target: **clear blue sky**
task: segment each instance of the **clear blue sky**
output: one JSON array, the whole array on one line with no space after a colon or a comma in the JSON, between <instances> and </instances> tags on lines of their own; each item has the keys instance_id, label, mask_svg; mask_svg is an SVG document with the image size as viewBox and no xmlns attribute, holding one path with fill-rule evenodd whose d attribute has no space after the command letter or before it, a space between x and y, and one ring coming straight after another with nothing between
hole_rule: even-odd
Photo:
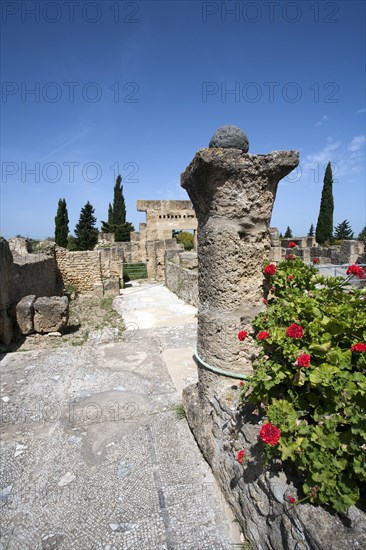
<instances>
[{"instance_id":1,"label":"clear blue sky","mask_svg":"<svg viewBox=\"0 0 366 550\"><path fill-rule=\"evenodd\" d=\"M6 238L19 233L36 239L53 235L58 198L66 198L72 233L82 206L89 200L95 208L98 225L107 218L108 203L112 200L115 177L120 172L123 178L128 220L137 227L145 215L136 211L136 199L188 199L185 191L180 188L180 175L199 148L206 147L215 130L225 124L237 124L247 133L251 153L268 153L274 150L293 149L300 151L300 170L280 182L271 224L284 231L288 224L296 235L306 234L311 223L316 224L325 167L328 161L333 162L335 207L334 224L348 218L356 235L366 225L365 171L365 3L361 1L232 2L168 1L120 2L116 1L36 2L2 2L2 129L1 234Z\"/></svg>"}]
</instances>

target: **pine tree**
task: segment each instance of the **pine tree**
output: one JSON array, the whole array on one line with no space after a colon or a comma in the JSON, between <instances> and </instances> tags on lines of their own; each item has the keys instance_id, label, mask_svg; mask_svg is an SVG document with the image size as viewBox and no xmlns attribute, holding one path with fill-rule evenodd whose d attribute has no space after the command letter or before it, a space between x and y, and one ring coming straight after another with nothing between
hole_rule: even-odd
<instances>
[{"instance_id":1,"label":"pine tree","mask_svg":"<svg viewBox=\"0 0 366 550\"><path fill-rule=\"evenodd\" d=\"M57 213L55 219L55 241L58 246L66 248L68 244L68 234L69 230L68 225L69 222L66 201L65 199L59 199Z\"/></svg>"},{"instance_id":2,"label":"pine tree","mask_svg":"<svg viewBox=\"0 0 366 550\"><path fill-rule=\"evenodd\" d=\"M314 232L314 226L315 225L311 224L308 234L308 237L313 237L315 233Z\"/></svg>"},{"instance_id":3,"label":"pine tree","mask_svg":"<svg viewBox=\"0 0 366 550\"><path fill-rule=\"evenodd\" d=\"M328 162L325 173L319 214L316 229L316 239L317 243L322 244L326 241L330 241L334 238L332 234L333 228L333 221L334 203L332 187L333 181L331 163Z\"/></svg>"},{"instance_id":4,"label":"pine tree","mask_svg":"<svg viewBox=\"0 0 366 550\"><path fill-rule=\"evenodd\" d=\"M98 231L96 227L95 228L96 220L94 213L94 209L88 200L88 202L81 210L79 221L75 228L75 240L78 250L92 250L97 243L98 239Z\"/></svg>"},{"instance_id":5,"label":"pine tree","mask_svg":"<svg viewBox=\"0 0 366 550\"><path fill-rule=\"evenodd\" d=\"M291 229L288 225L285 233L284 236L284 238L292 238L293 236L293 234Z\"/></svg>"},{"instance_id":6,"label":"pine tree","mask_svg":"<svg viewBox=\"0 0 366 550\"><path fill-rule=\"evenodd\" d=\"M365 241L366 244L366 225L360 233L358 237L359 240L361 240Z\"/></svg>"},{"instance_id":7,"label":"pine tree","mask_svg":"<svg viewBox=\"0 0 366 550\"><path fill-rule=\"evenodd\" d=\"M113 206L109 203L108 214L108 222L102 221L102 232L115 233L115 242L123 242L130 241L130 232L135 230L131 222L126 222L126 211L125 202L123 194L122 177L118 175L114 188Z\"/></svg>"},{"instance_id":8,"label":"pine tree","mask_svg":"<svg viewBox=\"0 0 366 550\"><path fill-rule=\"evenodd\" d=\"M334 238L337 240L343 240L352 239L353 237L353 232L348 221L349 220L344 220L335 227Z\"/></svg>"}]
</instances>

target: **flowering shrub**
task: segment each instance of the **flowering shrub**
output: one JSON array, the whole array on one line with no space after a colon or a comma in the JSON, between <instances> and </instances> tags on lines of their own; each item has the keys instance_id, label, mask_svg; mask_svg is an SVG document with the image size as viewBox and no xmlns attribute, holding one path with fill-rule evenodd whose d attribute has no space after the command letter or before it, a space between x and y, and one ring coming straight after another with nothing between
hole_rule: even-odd
<instances>
[{"instance_id":1,"label":"flowering shrub","mask_svg":"<svg viewBox=\"0 0 366 550\"><path fill-rule=\"evenodd\" d=\"M292 240L289 244L288 242L288 247L291 248L295 248L297 245L297 243L293 241Z\"/></svg>"},{"instance_id":2,"label":"flowering shrub","mask_svg":"<svg viewBox=\"0 0 366 550\"><path fill-rule=\"evenodd\" d=\"M274 264L270 264L266 265L263 271L264 274L273 275L276 273L276 265Z\"/></svg>"},{"instance_id":3,"label":"flowering shrub","mask_svg":"<svg viewBox=\"0 0 366 550\"><path fill-rule=\"evenodd\" d=\"M245 401L262 404L266 418L259 437L264 443L265 454L269 459L276 458L292 463L299 473L305 498L319 504L326 503L342 513L359 500L361 491L365 494L366 468L366 311L365 303L366 289L359 290L349 286L346 279L321 276L313 266L306 266L299 258L289 261L280 262L271 280L274 295L268 299L266 311L258 314L253 324L261 350L255 363L253 377L243 386L242 395ZM294 274L294 280L288 281L288 274ZM269 335L265 338L258 338L264 332ZM358 275L353 268L349 276Z\"/></svg>"},{"instance_id":4,"label":"flowering shrub","mask_svg":"<svg viewBox=\"0 0 366 550\"><path fill-rule=\"evenodd\" d=\"M238 334L238 338L241 342L242 341L247 337L247 331L243 330L241 332L240 330Z\"/></svg>"},{"instance_id":5,"label":"flowering shrub","mask_svg":"<svg viewBox=\"0 0 366 550\"><path fill-rule=\"evenodd\" d=\"M356 265L352 265L347 269L346 273L347 275L352 274L356 275L359 279L363 279L365 274L363 269L362 268L362 267Z\"/></svg>"},{"instance_id":6,"label":"flowering shrub","mask_svg":"<svg viewBox=\"0 0 366 550\"><path fill-rule=\"evenodd\" d=\"M279 441L281 434L281 432L279 428L272 424L268 422L264 424L260 430L259 435L260 439L265 443L271 446L276 446Z\"/></svg>"},{"instance_id":7,"label":"flowering shrub","mask_svg":"<svg viewBox=\"0 0 366 550\"><path fill-rule=\"evenodd\" d=\"M287 328L286 332L286 336L287 336L294 339L299 339L303 338L304 334L304 331L302 327L295 323L293 323Z\"/></svg>"},{"instance_id":8,"label":"flowering shrub","mask_svg":"<svg viewBox=\"0 0 366 550\"><path fill-rule=\"evenodd\" d=\"M266 331L260 331L257 336L257 338L260 342L260 340L264 340L268 338L269 337L269 333Z\"/></svg>"},{"instance_id":9,"label":"flowering shrub","mask_svg":"<svg viewBox=\"0 0 366 550\"><path fill-rule=\"evenodd\" d=\"M366 344L364 343L357 343L353 345L351 349L353 350L351 351L360 352L358 353L365 352L366 350Z\"/></svg>"},{"instance_id":10,"label":"flowering shrub","mask_svg":"<svg viewBox=\"0 0 366 550\"><path fill-rule=\"evenodd\" d=\"M237 459L240 464L242 464L243 460L245 456L245 450L241 449L243 450L238 451L237 455Z\"/></svg>"},{"instance_id":11,"label":"flowering shrub","mask_svg":"<svg viewBox=\"0 0 366 550\"><path fill-rule=\"evenodd\" d=\"M311 355L303 353L297 358L297 365L301 367L308 368L310 365Z\"/></svg>"}]
</instances>

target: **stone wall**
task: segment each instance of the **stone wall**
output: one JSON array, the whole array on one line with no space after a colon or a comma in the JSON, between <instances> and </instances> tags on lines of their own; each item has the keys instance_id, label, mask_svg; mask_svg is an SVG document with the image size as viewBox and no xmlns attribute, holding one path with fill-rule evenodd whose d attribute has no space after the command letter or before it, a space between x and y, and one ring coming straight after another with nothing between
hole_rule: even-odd
<instances>
[{"instance_id":1,"label":"stone wall","mask_svg":"<svg viewBox=\"0 0 366 550\"><path fill-rule=\"evenodd\" d=\"M183 245L177 243L176 239L163 239L165 240L147 241L146 246L146 257L148 278L160 281L165 281L165 255L168 250L183 250Z\"/></svg>"},{"instance_id":2,"label":"stone wall","mask_svg":"<svg viewBox=\"0 0 366 550\"><path fill-rule=\"evenodd\" d=\"M198 260L196 252L181 252L178 250L170 250L166 252L165 261L165 285L180 298L186 302L196 307L198 306Z\"/></svg>"},{"instance_id":3,"label":"stone wall","mask_svg":"<svg viewBox=\"0 0 366 550\"><path fill-rule=\"evenodd\" d=\"M344 240L341 245L335 245L328 247L319 246L316 242L315 237L296 237L288 239L279 239L279 233L277 228L271 228L271 261L279 261L284 258L290 252L296 255L308 263L312 262L314 258L318 258L318 264L328 264L339 265L346 264L363 263L363 258L365 251L365 245L363 241L357 240ZM298 246L290 250L287 245L291 242L295 242Z\"/></svg>"},{"instance_id":4,"label":"stone wall","mask_svg":"<svg viewBox=\"0 0 366 550\"><path fill-rule=\"evenodd\" d=\"M173 230L197 230L197 221L196 216L190 201L176 200L165 201L153 200L137 200L137 211L146 212L146 240L150 241L157 240L171 239Z\"/></svg>"},{"instance_id":5,"label":"stone wall","mask_svg":"<svg viewBox=\"0 0 366 550\"><path fill-rule=\"evenodd\" d=\"M15 293L13 286L13 258L7 241L0 236L0 344L8 345L12 339L13 333L13 327L14 321L10 314L10 309L14 302Z\"/></svg>"},{"instance_id":6,"label":"stone wall","mask_svg":"<svg viewBox=\"0 0 366 550\"><path fill-rule=\"evenodd\" d=\"M102 281L100 254L99 250L87 251L69 251L60 247L56 247L56 261L61 274L64 285L74 285L80 293L90 293L94 291L94 286Z\"/></svg>"},{"instance_id":7,"label":"stone wall","mask_svg":"<svg viewBox=\"0 0 366 550\"><path fill-rule=\"evenodd\" d=\"M15 253L15 259L14 259L8 242L0 236L0 342L7 346L11 341L16 327L15 316L15 306L23 297L31 294L37 297L52 296L59 296L62 294L63 284L56 263L54 249L50 248L47 254L30 254L21 246L16 243Z\"/></svg>"},{"instance_id":8,"label":"stone wall","mask_svg":"<svg viewBox=\"0 0 366 550\"><path fill-rule=\"evenodd\" d=\"M69 251L60 247L55 247L55 254L57 265L59 271L64 285L71 285L75 286L78 292L82 294L94 293L101 296L106 295L119 295L119 282L122 277L123 263L123 251L117 247L95 249L91 251Z\"/></svg>"},{"instance_id":9,"label":"stone wall","mask_svg":"<svg viewBox=\"0 0 366 550\"><path fill-rule=\"evenodd\" d=\"M52 256L38 261L18 264L15 259L13 269L14 283L14 301L17 302L24 296L32 294L38 297L49 296L59 296L62 294L63 286L56 264L54 254Z\"/></svg>"}]
</instances>

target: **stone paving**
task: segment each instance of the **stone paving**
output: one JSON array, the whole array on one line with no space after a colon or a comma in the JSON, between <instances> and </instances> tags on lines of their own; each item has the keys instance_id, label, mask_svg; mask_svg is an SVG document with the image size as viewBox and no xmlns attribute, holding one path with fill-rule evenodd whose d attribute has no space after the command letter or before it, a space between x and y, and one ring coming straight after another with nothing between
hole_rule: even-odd
<instances>
[{"instance_id":1,"label":"stone paving","mask_svg":"<svg viewBox=\"0 0 366 550\"><path fill-rule=\"evenodd\" d=\"M0 475L0 504L2 519L0 549L15 550L75 549L116 550L227 550L237 547L239 536L210 470L199 451L185 420L179 420L174 409L179 402L181 388L195 379L195 372L191 356L196 334L195 309L182 302L161 285L145 284L125 289L122 296L115 300L116 309L123 314L128 329L122 342L104 343L96 337L82 346L51 350L11 353L1 356L2 449Z\"/></svg>"}]
</instances>

